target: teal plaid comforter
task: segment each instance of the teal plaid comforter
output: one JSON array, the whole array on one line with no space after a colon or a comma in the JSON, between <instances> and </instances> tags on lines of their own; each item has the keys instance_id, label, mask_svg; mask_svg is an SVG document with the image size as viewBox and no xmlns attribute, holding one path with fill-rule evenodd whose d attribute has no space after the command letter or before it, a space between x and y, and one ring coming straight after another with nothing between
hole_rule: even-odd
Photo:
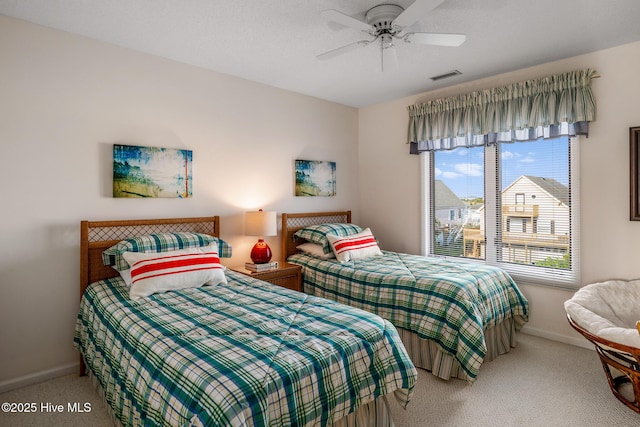
<instances>
[{"instance_id":1,"label":"teal plaid comforter","mask_svg":"<svg viewBox=\"0 0 640 427\"><path fill-rule=\"evenodd\" d=\"M235 273L227 271L228 284L157 294L135 302L128 299L128 289L120 277L90 284L82 300L77 320L74 344L83 354L89 369L95 374L115 415L124 425L173 426L197 425L218 426L235 425L242 426L327 425L353 411L359 406L392 391L406 406L418 376L392 324L363 311L285 289Z\"/></svg>"},{"instance_id":2,"label":"teal plaid comforter","mask_svg":"<svg viewBox=\"0 0 640 427\"><path fill-rule=\"evenodd\" d=\"M336 259L324 260L300 253L289 257L287 261L302 265L305 292L334 300L375 313L390 321L397 327L412 331L422 338L435 341L448 354L453 355L472 381L476 378L487 350L483 331L509 318L514 318L518 330L528 319L528 302L509 275L501 269L483 264L456 262L438 258L383 251L384 255L340 264Z\"/></svg>"}]
</instances>

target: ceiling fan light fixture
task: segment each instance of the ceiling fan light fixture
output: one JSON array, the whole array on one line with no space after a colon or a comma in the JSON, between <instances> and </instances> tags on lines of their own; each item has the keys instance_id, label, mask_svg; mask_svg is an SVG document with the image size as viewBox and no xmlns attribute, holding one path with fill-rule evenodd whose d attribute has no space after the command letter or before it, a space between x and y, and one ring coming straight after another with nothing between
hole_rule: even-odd
<instances>
[{"instance_id":1,"label":"ceiling fan light fixture","mask_svg":"<svg viewBox=\"0 0 640 427\"><path fill-rule=\"evenodd\" d=\"M386 49L394 47L393 39L391 35L387 34L384 34L380 36L381 49Z\"/></svg>"},{"instance_id":2,"label":"ceiling fan light fixture","mask_svg":"<svg viewBox=\"0 0 640 427\"><path fill-rule=\"evenodd\" d=\"M461 71L457 70L451 70L451 71L438 75L430 77L430 80L434 81L438 81L444 79L453 77L457 75L461 75L462 73Z\"/></svg>"}]
</instances>

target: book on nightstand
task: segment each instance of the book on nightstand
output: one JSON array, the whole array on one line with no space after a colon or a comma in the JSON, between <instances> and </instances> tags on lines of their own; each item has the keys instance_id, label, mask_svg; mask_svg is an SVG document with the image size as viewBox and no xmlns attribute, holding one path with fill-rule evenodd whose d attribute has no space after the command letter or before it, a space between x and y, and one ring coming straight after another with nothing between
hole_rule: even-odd
<instances>
[{"instance_id":1,"label":"book on nightstand","mask_svg":"<svg viewBox=\"0 0 640 427\"><path fill-rule=\"evenodd\" d=\"M259 264L249 263L250 262L245 263L245 268L253 272L260 272L272 270L278 268L278 261L273 261L275 262L271 262Z\"/></svg>"}]
</instances>

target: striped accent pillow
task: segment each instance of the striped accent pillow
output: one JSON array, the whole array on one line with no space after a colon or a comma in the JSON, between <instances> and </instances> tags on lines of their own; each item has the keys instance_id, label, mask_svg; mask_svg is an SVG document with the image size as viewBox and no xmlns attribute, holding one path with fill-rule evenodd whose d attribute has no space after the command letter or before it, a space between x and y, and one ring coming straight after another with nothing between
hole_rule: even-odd
<instances>
[{"instance_id":1,"label":"striped accent pillow","mask_svg":"<svg viewBox=\"0 0 640 427\"><path fill-rule=\"evenodd\" d=\"M294 233L294 238L300 238L316 244L322 245L324 254L330 254L332 249L326 236L329 234L336 236L345 236L358 233L364 231L361 227L357 225L349 223L327 223L323 224L307 226L299 230Z\"/></svg>"},{"instance_id":2,"label":"striped accent pillow","mask_svg":"<svg viewBox=\"0 0 640 427\"><path fill-rule=\"evenodd\" d=\"M134 300L156 293L205 285L214 285L227 282L223 267L220 263L217 245L213 242L210 246L157 253L124 252L123 257L131 266L131 277L130 298Z\"/></svg>"},{"instance_id":3,"label":"striped accent pillow","mask_svg":"<svg viewBox=\"0 0 640 427\"><path fill-rule=\"evenodd\" d=\"M341 237L327 233L327 238L339 262L346 262L359 259L368 258L373 256L382 255L382 253L375 238L369 228L366 229L359 233Z\"/></svg>"}]
</instances>

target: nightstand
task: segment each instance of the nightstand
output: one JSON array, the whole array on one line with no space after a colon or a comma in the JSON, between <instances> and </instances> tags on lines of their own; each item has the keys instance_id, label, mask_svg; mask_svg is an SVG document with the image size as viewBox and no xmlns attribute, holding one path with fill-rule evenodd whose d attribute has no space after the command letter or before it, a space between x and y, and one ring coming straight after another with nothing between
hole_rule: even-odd
<instances>
[{"instance_id":1,"label":"nightstand","mask_svg":"<svg viewBox=\"0 0 640 427\"><path fill-rule=\"evenodd\" d=\"M288 263L281 263L277 269L261 272L254 272L245 268L243 266L227 267L234 271L248 275L254 278L272 283L273 284L289 289L301 292L303 291L302 282L301 266Z\"/></svg>"}]
</instances>

